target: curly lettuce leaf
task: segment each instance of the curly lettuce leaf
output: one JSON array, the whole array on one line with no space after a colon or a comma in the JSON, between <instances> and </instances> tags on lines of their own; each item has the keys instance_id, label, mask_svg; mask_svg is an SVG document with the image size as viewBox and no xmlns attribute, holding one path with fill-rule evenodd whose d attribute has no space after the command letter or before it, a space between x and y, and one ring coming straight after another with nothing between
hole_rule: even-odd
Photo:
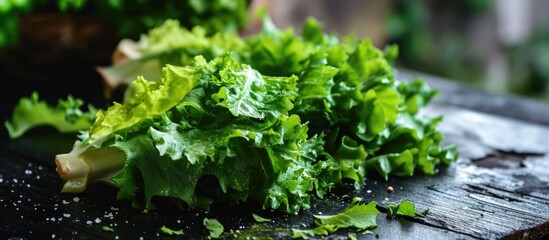
<instances>
[{"instance_id":1,"label":"curly lettuce leaf","mask_svg":"<svg viewBox=\"0 0 549 240\"><path fill-rule=\"evenodd\" d=\"M283 77L277 77L263 76L258 71L253 69L247 64L242 65L233 61L227 61L222 58L217 59L221 59L226 66L219 72L219 77L215 76L211 79L211 83L219 86L219 91L211 95L216 105L227 108L234 116L246 116L251 118L262 119L266 117L272 117L276 118L282 115L288 115L288 111L293 108L292 99L295 95L297 76Z\"/></svg>"},{"instance_id":2,"label":"curly lettuce leaf","mask_svg":"<svg viewBox=\"0 0 549 240\"><path fill-rule=\"evenodd\" d=\"M70 133L88 129L94 121L97 110L94 106L90 104L85 109L83 100L69 95L66 99L62 99L54 106L43 100L40 100L38 92L33 92L30 97L23 97L15 107L11 119L5 122L5 126L11 139L19 138L29 130L41 126L48 126L53 127L58 131L62 133Z\"/></svg>"},{"instance_id":3,"label":"curly lettuce leaf","mask_svg":"<svg viewBox=\"0 0 549 240\"><path fill-rule=\"evenodd\" d=\"M116 103L104 111L100 111L95 122L90 128L88 142L94 145L100 145L103 140L118 130L129 127L143 119L157 115L166 111L176 105L189 92L198 85L201 72L206 62L203 57L197 57L193 65L182 67L176 67L171 65L167 65L162 68L162 77L157 81L148 81L141 77L138 77L131 86L132 95L130 100L123 104Z\"/></svg>"},{"instance_id":4,"label":"curly lettuce leaf","mask_svg":"<svg viewBox=\"0 0 549 240\"><path fill-rule=\"evenodd\" d=\"M217 32L213 34L209 34L204 26L198 25L189 30L181 26L179 21L175 19L168 19L162 24L149 30L148 34L143 34L137 42L127 39L120 42L117 49L124 57L111 66L105 66L97 67L97 71L100 73L108 87L105 94L110 97L113 91L119 88L130 85L138 76L142 76L146 79L153 80L159 79L162 66L168 64L182 66L190 64L193 60L195 56L201 55L207 60L211 60L216 57L232 51L245 52L245 45L243 40L238 36L236 32ZM125 98L130 97L126 95Z\"/></svg>"}]
</instances>

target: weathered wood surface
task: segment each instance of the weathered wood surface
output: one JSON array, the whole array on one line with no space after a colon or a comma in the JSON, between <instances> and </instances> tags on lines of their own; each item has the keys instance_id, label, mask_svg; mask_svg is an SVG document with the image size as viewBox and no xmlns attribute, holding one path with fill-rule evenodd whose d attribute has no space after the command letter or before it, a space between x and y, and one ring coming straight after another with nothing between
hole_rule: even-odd
<instances>
[{"instance_id":1,"label":"weathered wood surface","mask_svg":"<svg viewBox=\"0 0 549 240\"><path fill-rule=\"evenodd\" d=\"M362 197L365 201L376 200L383 212L383 202L408 199L415 203L418 210L429 209L429 214L425 218L407 219L387 219L384 212L378 216L378 227L373 230L377 235L358 235L361 239L541 239L549 237L549 127L540 123L549 120L528 118L520 119L521 115L490 111L484 112L479 108L465 106L443 99L458 99L465 96L469 102L473 99L489 99L475 93L457 95L442 88L441 94L435 102L425 110L424 114L444 116L444 120L439 126L448 144L456 144L460 153L459 161L447 168L443 168L434 176L419 175L409 178L392 178L388 182L374 178L369 179L361 191L340 189L337 193L345 196L313 200L313 207L297 215L288 216L269 211L262 211L252 203L229 207L218 206L210 211L195 211L187 212L171 209L145 214L134 209L126 202L114 200L116 191L109 186L93 185L84 194L63 194L59 192L62 184L54 170L53 155L69 148L72 141L71 137L57 137L53 143L47 134L22 139L12 142L3 142L0 154L0 235L4 238L19 237L23 238L104 239L160 239L177 238L162 234L159 230L162 225L185 231L184 239L201 239L207 236L202 221L204 217L217 218L225 227L225 239L250 236L280 239L290 239L290 228L307 228L312 223L312 214L334 214L345 208L354 196ZM545 105L511 101L518 108L507 111L544 111ZM256 213L273 220L269 223L254 223L250 213ZM330 235L330 239L348 239L348 232L343 231ZM103 231L102 226L111 226L115 232ZM429 78L431 84L447 84ZM385 189L391 185L395 190L390 193ZM474 106L488 105L494 103L484 102Z\"/></svg>"}]
</instances>

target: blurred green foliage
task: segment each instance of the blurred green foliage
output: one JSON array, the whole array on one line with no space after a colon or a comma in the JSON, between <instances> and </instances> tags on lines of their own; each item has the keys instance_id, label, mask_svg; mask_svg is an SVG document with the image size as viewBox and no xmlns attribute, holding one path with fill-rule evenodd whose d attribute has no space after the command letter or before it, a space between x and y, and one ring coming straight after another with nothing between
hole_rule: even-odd
<instances>
[{"instance_id":1,"label":"blurred green foliage","mask_svg":"<svg viewBox=\"0 0 549 240\"><path fill-rule=\"evenodd\" d=\"M531 97L538 98L544 100L549 100L549 30L541 29L535 32L528 40L521 43L508 49L507 56L509 61L511 78L510 91L523 95L527 95Z\"/></svg>"},{"instance_id":2,"label":"blurred green foliage","mask_svg":"<svg viewBox=\"0 0 549 240\"><path fill-rule=\"evenodd\" d=\"M466 33L466 28L471 24L470 20L476 17L488 14L495 4L493 0L477 0L421 1L393 0L394 4L386 25L387 42L399 45L400 55L395 64L399 66L464 82L480 87L489 87L487 76L487 62L469 46L471 39ZM549 101L549 30L541 28L535 29L527 40L511 46L504 46L502 51L508 74L507 85L495 90L502 90L512 94L521 95L526 97Z\"/></svg>"},{"instance_id":3,"label":"blurred green foliage","mask_svg":"<svg viewBox=\"0 0 549 240\"><path fill-rule=\"evenodd\" d=\"M387 42L397 44L401 52L397 64L404 67L445 77L467 81L482 78L484 67L483 63L467 45L467 40L461 29L468 19L472 16L485 13L492 5L492 0L462 0L440 1L421 1L393 0L394 5L386 25Z\"/></svg>"},{"instance_id":4,"label":"blurred green foliage","mask_svg":"<svg viewBox=\"0 0 549 240\"><path fill-rule=\"evenodd\" d=\"M112 0L0 0L0 50L17 43L19 35L19 19L27 14L57 12L79 14L97 17L116 27L120 38L137 38L149 29L159 25L167 18L178 19L182 25L188 27L200 24L211 32L220 31L235 31L247 25L247 11L249 0L210 0L206 1L198 0L183 0L179 1L161 0L138 0L134 1Z\"/></svg>"}]
</instances>

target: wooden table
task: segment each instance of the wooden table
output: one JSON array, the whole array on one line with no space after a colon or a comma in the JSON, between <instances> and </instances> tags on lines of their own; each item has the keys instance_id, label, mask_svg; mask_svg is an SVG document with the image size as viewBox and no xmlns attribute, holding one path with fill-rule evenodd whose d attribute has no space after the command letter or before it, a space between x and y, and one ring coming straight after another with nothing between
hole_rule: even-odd
<instances>
[{"instance_id":1,"label":"wooden table","mask_svg":"<svg viewBox=\"0 0 549 240\"><path fill-rule=\"evenodd\" d=\"M447 168L441 168L435 176L418 175L410 178L393 178L388 181L377 179L367 179L363 190L345 192L346 197L330 197L313 200L313 207L296 215L284 215L270 211L261 211L253 204L214 207L211 211L183 211L168 209L146 214L132 208L127 202L115 200L116 190L108 186L92 185L82 194L59 193L62 183L54 171L53 154L67 151L74 140L71 136L57 136L52 140L50 133L37 131L34 136L12 141L2 141L0 156L0 234L1 238L81 239L203 239L208 235L201 221L206 217L218 219L225 227L224 238L229 239L251 236L261 238L290 239L290 228L304 228L312 223L312 214L334 214L348 206L351 197L358 196L367 201L374 200L378 202L411 200L419 210L429 209L429 214L423 218L405 219L388 219L383 204L378 205L382 212L377 219L379 226L373 230L375 235L358 235L365 239L545 239L549 237L549 105L517 97L503 96L476 90L454 82L423 75L432 87L440 90L440 96L423 112L433 115L444 115L444 120L439 126L445 137L446 143L457 145L460 156L458 162ZM159 232L162 225L186 231L184 236L170 236ZM256 223L251 216L253 212L273 220L267 223ZM329 236L330 239L348 239L348 232L341 231ZM400 70L398 75L403 79L412 79L410 71ZM395 190L389 194L386 189L391 185ZM105 225L115 230L102 229Z\"/></svg>"}]
</instances>

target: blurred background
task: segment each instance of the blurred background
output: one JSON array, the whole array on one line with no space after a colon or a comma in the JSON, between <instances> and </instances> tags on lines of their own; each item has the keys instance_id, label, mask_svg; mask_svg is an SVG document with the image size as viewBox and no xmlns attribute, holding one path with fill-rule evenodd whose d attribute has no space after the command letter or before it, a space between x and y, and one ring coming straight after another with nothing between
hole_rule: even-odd
<instances>
[{"instance_id":1,"label":"blurred background","mask_svg":"<svg viewBox=\"0 0 549 240\"><path fill-rule=\"evenodd\" d=\"M281 0L263 0L261 4L268 5L275 24L280 27L294 26L298 32L300 25L307 16L314 16L325 24L326 31L340 35L355 34L360 37L369 37L379 48L392 43L399 45L399 56L396 61L397 67L434 75L456 81L491 92L518 95L542 101L549 101L549 13L549 1L543 0L397 0L384 1L358 0L335 1L331 0L305 1Z\"/></svg>"},{"instance_id":2,"label":"blurred background","mask_svg":"<svg viewBox=\"0 0 549 240\"><path fill-rule=\"evenodd\" d=\"M211 31L224 30L235 30L248 34L257 30L257 22L247 22L255 9L262 6L267 8L275 24L280 28L293 27L297 33L307 16L313 16L323 23L326 31L342 36L353 34L363 38L370 38L376 46L381 48L389 44L398 44L400 52L396 62L397 67L434 75L489 91L517 95L549 102L549 0L393 0L382 1L366 0L325 0L307 1L285 0L260 0L162 1L140 0L128 5L121 0L90 1L80 0L0 0L0 71L4 76L5 81L12 81L17 87L4 88L2 92L2 107L8 107L19 97L30 94L31 90L39 90L44 97L54 99L76 92L86 100L95 100L101 93L101 85L94 67L98 65L108 65L113 50L120 39L126 37L137 39L140 34L161 23L164 18L178 18L188 27L197 24L206 24Z\"/></svg>"}]
</instances>

